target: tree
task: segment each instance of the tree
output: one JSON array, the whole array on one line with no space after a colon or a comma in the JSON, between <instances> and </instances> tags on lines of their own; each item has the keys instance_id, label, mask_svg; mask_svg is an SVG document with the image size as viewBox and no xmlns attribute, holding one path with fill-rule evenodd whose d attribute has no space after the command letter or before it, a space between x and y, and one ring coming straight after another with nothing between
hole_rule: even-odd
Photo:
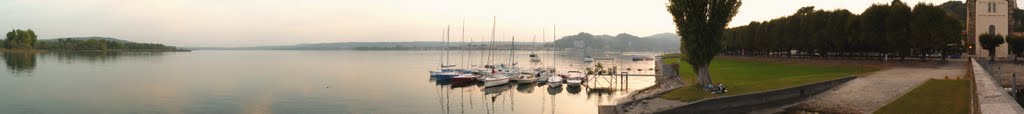
<instances>
[{"instance_id":1,"label":"tree","mask_svg":"<svg viewBox=\"0 0 1024 114\"><path fill-rule=\"evenodd\" d=\"M32 49L35 41L37 37L34 32L31 29L27 30L23 30L18 29L10 31L6 35L6 39L4 40L4 44L5 48L12 49Z\"/></svg>"},{"instance_id":2,"label":"tree","mask_svg":"<svg viewBox=\"0 0 1024 114\"><path fill-rule=\"evenodd\" d=\"M909 25L910 19L912 15L911 9L904 3L899 0L894 0L890 5L888 15L885 19L886 32L887 40L895 45L889 45L889 50L898 52L901 60L912 53L914 48L921 47L915 43L909 36Z\"/></svg>"},{"instance_id":3,"label":"tree","mask_svg":"<svg viewBox=\"0 0 1024 114\"><path fill-rule=\"evenodd\" d=\"M995 60L996 48L997 47L1005 42L1002 35L990 33L986 33L979 36L979 41L981 44L983 49L987 50L989 53L990 61L994 61Z\"/></svg>"},{"instance_id":4,"label":"tree","mask_svg":"<svg viewBox=\"0 0 1024 114\"><path fill-rule=\"evenodd\" d=\"M673 17L673 21L677 29L677 34L681 36L681 43L680 50L685 50L687 57L687 62L691 65L697 76L697 84L712 84L708 68L712 60L722 49L722 35L726 26L737 13L739 8L742 4L740 0L669 0L668 11Z\"/></svg>"},{"instance_id":5,"label":"tree","mask_svg":"<svg viewBox=\"0 0 1024 114\"><path fill-rule=\"evenodd\" d=\"M1013 59L1014 57L1014 61L1017 61L1017 58L1023 55L1022 53L1024 53L1024 36L1016 35L1008 35L1006 38L1006 42L1009 46L1009 51L1014 54Z\"/></svg>"},{"instance_id":6,"label":"tree","mask_svg":"<svg viewBox=\"0 0 1024 114\"><path fill-rule=\"evenodd\" d=\"M910 23L911 38L914 42L909 43L922 52L926 52L941 51L943 56L942 60L945 60L948 55L952 53L948 48L958 48L956 47L951 47L962 43L960 39L960 33L963 29L963 27L959 22L956 18L948 16L944 10L940 7L928 4L918 3L913 10L913 16Z\"/></svg>"}]
</instances>

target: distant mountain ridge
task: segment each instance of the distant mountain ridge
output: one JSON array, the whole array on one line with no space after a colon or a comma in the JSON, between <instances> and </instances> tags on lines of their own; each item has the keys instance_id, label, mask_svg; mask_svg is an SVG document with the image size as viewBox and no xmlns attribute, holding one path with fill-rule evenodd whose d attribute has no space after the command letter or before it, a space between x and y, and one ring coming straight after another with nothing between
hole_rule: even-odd
<instances>
[{"instance_id":1,"label":"distant mountain ridge","mask_svg":"<svg viewBox=\"0 0 1024 114\"><path fill-rule=\"evenodd\" d=\"M634 51L676 50L678 50L679 41L679 37L673 33L662 33L644 37L638 37L623 33L616 36L606 35L591 35L588 33L583 32L579 34L563 37L553 42L528 42L518 41L514 43L518 47L529 47L533 46L550 48L555 47L561 49L578 48L574 46L574 41L584 41L591 45L586 47L593 49L598 49ZM406 50L411 49L434 49L445 46L445 42L435 41L411 41L407 42L344 42L322 43L308 43L292 45L266 46L240 47L192 47L192 49L238 50L339 50L362 49L371 48L375 49L380 48L389 48ZM470 45L477 46L484 46L492 44L488 41L482 42L462 42L454 41L447 44L452 47L458 47ZM507 48L514 42L506 41L497 41L493 43L500 48Z\"/></svg>"}]
</instances>

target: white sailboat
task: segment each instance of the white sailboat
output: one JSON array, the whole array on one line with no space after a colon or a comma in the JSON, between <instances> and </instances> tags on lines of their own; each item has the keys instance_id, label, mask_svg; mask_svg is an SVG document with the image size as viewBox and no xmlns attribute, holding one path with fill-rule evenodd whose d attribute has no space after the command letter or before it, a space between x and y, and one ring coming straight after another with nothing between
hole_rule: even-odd
<instances>
[{"instance_id":1,"label":"white sailboat","mask_svg":"<svg viewBox=\"0 0 1024 114\"><path fill-rule=\"evenodd\" d=\"M446 37L448 37L449 28L446 28L443 33L442 37L442 41L445 41L445 47L443 48L446 52L445 55L442 55L440 68L437 70L427 71L429 72L431 77L439 79L449 79L460 74L455 70L454 70L450 68L456 66L454 65L448 64L448 54L448 50Z\"/></svg>"},{"instance_id":2,"label":"white sailboat","mask_svg":"<svg viewBox=\"0 0 1024 114\"><path fill-rule=\"evenodd\" d=\"M491 76L484 79L484 85L485 87L489 87L501 85L507 84L510 80L510 78L506 76L503 76L503 74L496 74L493 76Z\"/></svg>"}]
</instances>

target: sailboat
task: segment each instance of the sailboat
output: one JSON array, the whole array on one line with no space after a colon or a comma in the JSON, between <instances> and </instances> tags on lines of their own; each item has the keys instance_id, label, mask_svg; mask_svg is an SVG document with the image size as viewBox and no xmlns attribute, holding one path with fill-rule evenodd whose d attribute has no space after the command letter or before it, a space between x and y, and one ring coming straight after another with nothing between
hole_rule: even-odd
<instances>
[{"instance_id":1,"label":"sailboat","mask_svg":"<svg viewBox=\"0 0 1024 114\"><path fill-rule=\"evenodd\" d=\"M536 45L536 36L534 36L533 41L534 48L535 49L531 50L531 54L529 54L530 61L533 62L540 62L541 60L539 56L533 51L536 50L537 46Z\"/></svg>"},{"instance_id":2,"label":"sailboat","mask_svg":"<svg viewBox=\"0 0 1024 114\"><path fill-rule=\"evenodd\" d=\"M489 65L485 65L485 68L489 68L489 71L480 73L484 75L483 77L485 78L477 78L484 82L484 87L489 87L507 84L510 80L510 76L509 78L505 73L502 73L506 71L498 71L500 70L504 70L499 66ZM493 50L494 44L494 33L496 26L496 19L495 17L495 21L492 27L492 42L491 46Z\"/></svg>"},{"instance_id":3,"label":"sailboat","mask_svg":"<svg viewBox=\"0 0 1024 114\"><path fill-rule=\"evenodd\" d=\"M507 84L510 80L511 79L507 76L504 76L504 74L493 74L495 75L484 78L484 85L485 87L489 87L501 85Z\"/></svg>"},{"instance_id":4,"label":"sailboat","mask_svg":"<svg viewBox=\"0 0 1024 114\"><path fill-rule=\"evenodd\" d=\"M446 65L448 61L447 60L447 54L448 50L446 37L448 37L448 32L451 28L446 28L444 31L442 38L442 41L445 41L445 47L442 49L445 49L445 55L442 55L441 59L441 64L440 69L431 71L429 71L431 77L441 80L446 80L451 78L452 77L459 75L460 73L454 70L450 69L450 68L456 66L450 64Z\"/></svg>"}]
</instances>

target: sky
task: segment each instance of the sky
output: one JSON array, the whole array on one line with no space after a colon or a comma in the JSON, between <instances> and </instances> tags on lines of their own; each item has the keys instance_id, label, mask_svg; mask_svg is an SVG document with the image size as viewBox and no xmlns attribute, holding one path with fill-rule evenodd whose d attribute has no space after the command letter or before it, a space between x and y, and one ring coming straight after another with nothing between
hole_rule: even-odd
<instances>
[{"instance_id":1,"label":"sky","mask_svg":"<svg viewBox=\"0 0 1024 114\"><path fill-rule=\"evenodd\" d=\"M665 7L668 0L0 0L0 30L33 29L41 39L94 36L111 37L133 41L159 43L175 46L196 47L231 47L339 42L389 42L412 41L440 41L445 28L450 28L452 41L462 41L463 36L469 41L490 40L492 24L496 25L496 40L509 41L514 36L517 41L550 41L556 29L558 36L572 35L582 32L613 35L627 33L641 37L661 33L675 32L675 28ZM858 14L872 4L890 2L890 0L743 0L743 4L729 26L741 26L753 21L763 21L792 14L800 7L814 6L818 9L846 9ZM921 2L938 4L951 0L903 0L912 5Z\"/></svg>"}]
</instances>

